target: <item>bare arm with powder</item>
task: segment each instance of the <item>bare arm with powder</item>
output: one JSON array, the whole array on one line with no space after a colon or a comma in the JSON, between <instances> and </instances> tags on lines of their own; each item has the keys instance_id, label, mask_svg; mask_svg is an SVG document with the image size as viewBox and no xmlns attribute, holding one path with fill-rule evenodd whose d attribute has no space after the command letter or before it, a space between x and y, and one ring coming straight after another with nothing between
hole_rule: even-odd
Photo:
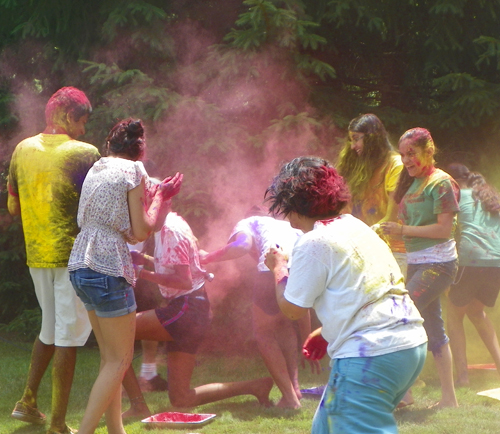
<instances>
[{"instance_id":1,"label":"bare arm with powder","mask_svg":"<svg viewBox=\"0 0 500 434\"><path fill-rule=\"evenodd\" d=\"M453 225L453 221L455 214L453 211L448 213L442 213L437 215L437 222L429 225L421 226L410 226L392 222L386 222L381 225L384 233L394 235L402 235L410 237L415 237L435 239L447 239L451 237Z\"/></svg>"},{"instance_id":2,"label":"bare arm with powder","mask_svg":"<svg viewBox=\"0 0 500 434\"><path fill-rule=\"evenodd\" d=\"M397 221L397 204L395 203L394 196L394 191L393 191L389 193L388 194L388 200L386 213L384 217L379 221L378 220L377 224L381 224L386 222L393 221L393 222Z\"/></svg>"},{"instance_id":3,"label":"bare arm with powder","mask_svg":"<svg viewBox=\"0 0 500 434\"><path fill-rule=\"evenodd\" d=\"M387 197L387 205L386 212L384 216L377 224L381 224L390 221L397 222L397 211L398 207L394 199L396 186L403 168L403 165L400 160L393 160L389 168L386 173L384 182L385 190Z\"/></svg>"},{"instance_id":4,"label":"bare arm with powder","mask_svg":"<svg viewBox=\"0 0 500 434\"><path fill-rule=\"evenodd\" d=\"M181 265L173 265L174 273L168 274L157 273L149 270L141 269L138 274L137 277L160 285L181 290L188 290L192 289L192 277L189 264Z\"/></svg>"},{"instance_id":5,"label":"bare arm with powder","mask_svg":"<svg viewBox=\"0 0 500 434\"><path fill-rule=\"evenodd\" d=\"M282 250L277 248L271 247L266 254L265 264L274 275L277 302L283 314L291 320L297 320L303 317L309 312L308 308L304 308L291 303L283 296L286 288L286 283L289 275L287 266L288 260L286 256Z\"/></svg>"},{"instance_id":6,"label":"bare arm with powder","mask_svg":"<svg viewBox=\"0 0 500 434\"><path fill-rule=\"evenodd\" d=\"M132 189L128 193L128 202L131 225L134 236L138 241L144 241L155 227L162 202L166 201L177 194L181 189L183 175L178 173L173 177L169 177L159 184L156 190L150 205L147 207L147 199L145 183L145 177L143 177L140 185Z\"/></svg>"},{"instance_id":7,"label":"bare arm with powder","mask_svg":"<svg viewBox=\"0 0 500 434\"><path fill-rule=\"evenodd\" d=\"M8 209L9 213L13 216L17 216L21 214L21 210L19 198L20 197L14 196L9 193L8 196Z\"/></svg>"},{"instance_id":8,"label":"bare arm with powder","mask_svg":"<svg viewBox=\"0 0 500 434\"><path fill-rule=\"evenodd\" d=\"M297 320L298 327L299 333L299 339L300 347L303 348L309 338L311 331L311 317L309 309L308 309L306 314L302 317ZM301 356L300 363L302 368L305 368L305 363L304 359L307 359L311 369L311 373L320 374L321 372L321 366L318 359L312 359L307 357L303 350L301 352Z\"/></svg>"},{"instance_id":9,"label":"bare arm with powder","mask_svg":"<svg viewBox=\"0 0 500 434\"><path fill-rule=\"evenodd\" d=\"M7 180L7 185L8 195L7 204L9 213L13 216L17 216L21 214L21 209L19 197L14 190L11 184Z\"/></svg>"},{"instance_id":10,"label":"bare arm with powder","mask_svg":"<svg viewBox=\"0 0 500 434\"><path fill-rule=\"evenodd\" d=\"M244 232L239 232L232 236L227 245L210 253L200 251L200 260L203 265L213 262L218 262L235 259L243 256L251 251L253 245L253 241L252 237Z\"/></svg>"}]
</instances>

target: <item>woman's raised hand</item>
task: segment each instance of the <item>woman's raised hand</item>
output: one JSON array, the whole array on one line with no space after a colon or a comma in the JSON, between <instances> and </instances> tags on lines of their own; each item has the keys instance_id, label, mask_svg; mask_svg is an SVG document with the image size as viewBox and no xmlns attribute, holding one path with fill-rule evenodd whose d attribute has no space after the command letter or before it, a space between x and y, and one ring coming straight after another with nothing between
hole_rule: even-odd
<instances>
[{"instance_id":1,"label":"woman's raised hand","mask_svg":"<svg viewBox=\"0 0 500 434\"><path fill-rule=\"evenodd\" d=\"M157 191L161 193L164 200L171 198L177 194L178 194L182 185L183 175L178 172L172 177L168 177L163 180L158 186Z\"/></svg>"}]
</instances>

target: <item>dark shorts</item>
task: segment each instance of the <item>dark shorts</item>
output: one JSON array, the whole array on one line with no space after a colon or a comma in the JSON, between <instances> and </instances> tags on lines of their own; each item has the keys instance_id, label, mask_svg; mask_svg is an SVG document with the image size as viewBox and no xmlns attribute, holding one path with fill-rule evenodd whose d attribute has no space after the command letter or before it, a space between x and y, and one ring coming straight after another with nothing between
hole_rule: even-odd
<instances>
[{"instance_id":1,"label":"dark shorts","mask_svg":"<svg viewBox=\"0 0 500 434\"><path fill-rule=\"evenodd\" d=\"M438 263L414 264L408 264L406 287L409 292L410 296L421 315L424 320L423 325L426 331L428 338L428 350L435 354L439 353L441 347L448 343L449 339L445 332L444 323L442 316L440 298L443 293L450 287L454 280L457 272L457 260L448 262Z\"/></svg>"},{"instance_id":2,"label":"dark shorts","mask_svg":"<svg viewBox=\"0 0 500 434\"><path fill-rule=\"evenodd\" d=\"M182 352L192 354L196 353L208 330L211 320L210 305L204 288L189 294L178 297L170 301L167 306L154 309L158 319L164 328L174 340L167 342L167 352Z\"/></svg>"},{"instance_id":3,"label":"dark shorts","mask_svg":"<svg viewBox=\"0 0 500 434\"><path fill-rule=\"evenodd\" d=\"M269 272L257 272L254 279L253 294L253 303L269 315L276 315L281 312L276 298L275 283L273 273Z\"/></svg>"},{"instance_id":4,"label":"dark shorts","mask_svg":"<svg viewBox=\"0 0 500 434\"><path fill-rule=\"evenodd\" d=\"M500 290L500 267L474 267L466 266L460 267L457 275L456 282L452 286L449 293L449 299L455 306L460 307L466 306L474 299L476 299L486 306L490 307L494 306Z\"/></svg>"}]
</instances>

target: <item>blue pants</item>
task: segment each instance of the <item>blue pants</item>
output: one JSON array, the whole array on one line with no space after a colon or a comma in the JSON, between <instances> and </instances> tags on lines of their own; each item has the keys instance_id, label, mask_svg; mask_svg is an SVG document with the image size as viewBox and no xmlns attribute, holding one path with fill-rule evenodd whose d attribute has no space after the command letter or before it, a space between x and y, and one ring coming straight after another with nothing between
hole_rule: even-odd
<instances>
[{"instance_id":1,"label":"blue pants","mask_svg":"<svg viewBox=\"0 0 500 434\"><path fill-rule=\"evenodd\" d=\"M439 354L442 346L446 345L450 341L445 332L444 322L442 318L440 296L448 289L455 279L458 267L457 260L448 262L441 263L411 264L408 265L406 287L409 292L410 296L421 315L424 320L423 325L426 331L428 338L428 349L435 354Z\"/></svg>"},{"instance_id":2,"label":"blue pants","mask_svg":"<svg viewBox=\"0 0 500 434\"><path fill-rule=\"evenodd\" d=\"M394 410L406 392L415 381L423 367L427 351L427 345L423 344L415 348L374 357L335 359L328 383L314 417L312 427L312 434L392 434L398 432L397 425L393 415Z\"/></svg>"}]
</instances>

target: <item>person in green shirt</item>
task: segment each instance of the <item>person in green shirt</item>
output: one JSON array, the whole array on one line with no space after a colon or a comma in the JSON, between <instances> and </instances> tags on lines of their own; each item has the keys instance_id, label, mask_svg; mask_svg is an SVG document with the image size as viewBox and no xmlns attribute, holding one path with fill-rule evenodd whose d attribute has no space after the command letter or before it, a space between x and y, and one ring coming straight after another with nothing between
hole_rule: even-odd
<instances>
[{"instance_id":1,"label":"person in green shirt","mask_svg":"<svg viewBox=\"0 0 500 434\"><path fill-rule=\"evenodd\" d=\"M406 248L408 265L406 285L411 297L424 319L424 326L429 340L428 348L433 354L441 384L442 394L441 400L436 404L439 408L458 406L454 390L452 360L448 337L445 332L441 310L440 297L450 287L456 275L458 266L456 244L454 238L454 232L456 225L456 215L460 208L458 203L460 194L459 186L449 174L435 167L434 157L436 148L430 132L423 128L414 128L404 133L399 141L399 149L405 168L402 172L395 193L395 200L399 207L399 218L402 223L386 222L382 224L382 229L386 234L403 236Z\"/></svg>"},{"instance_id":2,"label":"person in green shirt","mask_svg":"<svg viewBox=\"0 0 500 434\"><path fill-rule=\"evenodd\" d=\"M458 277L450 290L448 297L447 325L457 378L456 385L465 386L469 384L466 350L466 340L463 322L465 314L470 319L489 352L500 373L500 348L494 326L484 311L484 306L493 307L499 294L500 286L500 194L493 187L489 185L481 174L470 172L468 168L461 164L455 163L448 166L448 171L461 186L460 210L458 217L458 248L459 268Z\"/></svg>"}]
</instances>

